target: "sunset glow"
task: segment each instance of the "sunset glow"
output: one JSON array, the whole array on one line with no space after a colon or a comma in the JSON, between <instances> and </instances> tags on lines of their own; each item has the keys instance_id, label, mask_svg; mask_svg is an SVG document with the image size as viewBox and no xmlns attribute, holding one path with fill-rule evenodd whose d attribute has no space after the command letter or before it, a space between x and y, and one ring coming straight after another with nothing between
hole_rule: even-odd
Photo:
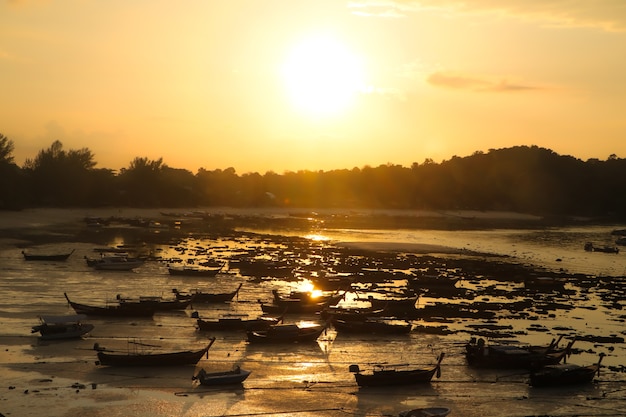
<instances>
[{"instance_id":1,"label":"sunset glow","mask_svg":"<svg viewBox=\"0 0 626 417\"><path fill-rule=\"evenodd\" d=\"M66 0L46 2L16 0L0 3L0 132L15 142L15 161L19 166L58 139L66 149L90 149L99 167L120 170L136 157L161 158L169 166L193 171L234 168L237 173L349 169L395 164L407 167L428 160L438 162L499 148L535 145L583 160L625 156L626 60L626 7L613 0L540 1L515 0L459 2L454 0L383 1L290 0L210 2L191 0L183 6L173 2L106 2Z\"/></svg>"},{"instance_id":2,"label":"sunset glow","mask_svg":"<svg viewBox=\"0 0 626 417\"><path fill-rule=\"evenodd\" d=\"M291 99L297 108L316 116L332 115L343 110L350 105L356 94L363 88L364 78L362 65L357 57L337 40L326 36L315 36L298 43L289 54L282 69L282 74Z\"/></svg>"}]
</instances>

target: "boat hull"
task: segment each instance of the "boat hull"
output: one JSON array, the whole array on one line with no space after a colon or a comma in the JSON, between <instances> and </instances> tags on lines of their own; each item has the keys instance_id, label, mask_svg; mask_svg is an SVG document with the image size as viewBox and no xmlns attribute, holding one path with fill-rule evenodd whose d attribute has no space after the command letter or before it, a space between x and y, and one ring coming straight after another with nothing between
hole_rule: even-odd
<instances>
[{"instance_id":1,"label":"boat hull","mask_svg":"<svg viewBox=\"0 0 626 417\"><path fill-rule=\"evenodd\" d=\"M302 343L315 342L324 330L324 326L318 325L317 326L305 327L296 329L293 327L290 329L282 330L280 326L274 326L267 330L253 331L247 331L247 338L250 343L264 343L268 344L277 343Z\"/></svg>"},{"instance_id":2,"label":"boat hull","mask_svg":"<svg viewBox=\"0 0 626 417\"><path fill-rule=\"evenodd\" d=\"M37 326L40 333L39 340L58 340L75 339L80 338L94 329L94 325L84 323L86 324L58 325L45 325Z\"/></svg>"},{"instance_id":3,"label":"boat hull","mask_svg":"<svg viewBox=\"0 0 626 417\"><path fill-rule=\"evenodd\" d=\"M371 374L367 374L355 373L355 379L359 387L377 387L396 386L429 383L437 371L437 367L426 370L421 369L415 370L385 370L375 371Z\"/></svg>"},{"instance_id":4,"label":"boat hull","mask_svg":"<svg viewBox=\"0 0 626 417\"><path fill-rule=\"evenodd\" d=\"M134 304L126 305L121 304L102 307L82 304L71 301L66 294L64 294L68 302L77 314L83 314L93 316L122 317L151 317L155 314L156 310L153 306L137 305Z\"/></svg>"},{"instance_id":5,"label":"boat hull","mask_svg":"<svg viewBox=\"0 0 626 417\"><path fill-rule=\"evenodd\" d=\"M242 384L252 372L239 368L233 370L224 372L206 373L203 369L198 373L197 379L201 385L206 386L213 386L211 387L220 386L235 385Z\"/></svg>"},{"instance_id":6,"label":"boat hull","mask_svg":"<svg viewBox=\"0 0 626 417\"><path fill-rule=\"evenodd\" d=\"M97 352L98 362L97 364L105 366L142 367L148 366L153 367L174 366L195 365L208 351L215 339L213 339L210 344L203 349L195 351L187 351L151 354L123 354L111 353L101 350Z\"/></svg>"},{"instance_id":7,"label":"boat hull","mask_svg":"<svg viewBox=\"0 0 626 417\"><path fill-rule=\"evenodd\" d=\"M22 252L23 256L26 261L66 261L71 255L74 251L72 250L71 252L63 254L29 254L23 251Z\"/></svg>"}]
</instances>

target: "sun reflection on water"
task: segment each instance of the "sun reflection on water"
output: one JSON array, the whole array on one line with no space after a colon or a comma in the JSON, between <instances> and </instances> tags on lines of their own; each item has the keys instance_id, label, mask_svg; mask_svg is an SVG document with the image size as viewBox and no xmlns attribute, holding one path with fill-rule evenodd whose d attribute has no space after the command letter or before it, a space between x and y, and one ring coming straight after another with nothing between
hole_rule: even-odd
<instances>
[{"instance_id":1,"label":"sun reflection on water","mask_svg":"<svg viewBox=\"0 0 626 417\"><path fill-rule=\"evenodd\" d=\"M332 240L330 238L330 237L317 233L312 233L305 235L303 238L315 241L324 242Z\"/></svg>"}]
</instances>

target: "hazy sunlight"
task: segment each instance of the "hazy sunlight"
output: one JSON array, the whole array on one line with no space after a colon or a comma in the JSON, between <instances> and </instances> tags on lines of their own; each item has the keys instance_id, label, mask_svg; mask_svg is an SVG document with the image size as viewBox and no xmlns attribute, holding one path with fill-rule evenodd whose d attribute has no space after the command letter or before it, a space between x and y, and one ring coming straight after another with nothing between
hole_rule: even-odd
<instances>
[{"instance_id":1,"label":"hazy sunlight","mask_svg":"<svg viewBox=\"0 0 626 417\"><path fill-rule=\"evenodd\" d=\"M356 93L363 88L364 78L362 61L337 39L324 35L317 35L300 41L289 54L282 68L282 76L285 82L290 97L297 108L315 116L333 115L347 108L353 100Z\"/></svg>"}]
</instances>

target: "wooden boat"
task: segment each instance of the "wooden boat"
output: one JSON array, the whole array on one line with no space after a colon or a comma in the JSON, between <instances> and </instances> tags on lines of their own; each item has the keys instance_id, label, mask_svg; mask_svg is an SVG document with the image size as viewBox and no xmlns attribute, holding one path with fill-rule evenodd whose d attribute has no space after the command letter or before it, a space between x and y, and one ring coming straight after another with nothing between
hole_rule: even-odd
<instances>
[{"instance_id":1,"label":"wooden boat","mask_svg":"<svg viewBox=\"0 0 626 417\"><path fill-rule=\"evenodd\" d=\"M310 279L314 285L315 288L323 291L327 291L350 290L356 279L356 275L349 273L348 274L342 273L327 273L324 271L319 271L317 277L311 277Z\"/></svg>"},{"instance_id":2,"label":"wooden boat","mask_svg":"<svg viewBox=\"0 0 626 417\"><path fill-rule=\"evenodd\" d=\"M283 317L260 316L253 319L248 319L246 315L226 315L216 319L208 320L197 318L197 325L199 331L223 331L244 330L249 331L266 330L272 326L279 324Z\"/></svg>"},{"instance_id":3,"label":"wooden boat","mask_svg":"<svg viewBox=\"0 0 626 417\"><path fill-rule=\"evenodd\" d=\"M244 283L240 283L236 290L230 292L222 293L211 293L203 292L196 290L187 294L179 292L176 288L172 289L172 291L175 295L177 299L182 300L189 299L193 297L193 301L197 303L219 303L226 302L230 301L237 296L243 284Z\"/></svg>"},{"instance_id":4,"label":"wooden boat","mask_svg":"<svg viewBox=\"0 0 626 417\"><path fill-rule=\"evenodd\" d=\"M336 330L341 333L378 334L407 334L412 330L412 325L405 321L377 319L353 320L331 319L331 323Z\"/></svg>"},{"instance_id":5,"label":"wooden boat","mask_svg":"<svg viewBox=\"0 0 626 417\"><path fill-rule=\"evenodd\" d=\"M284 314L317 313L323 310L328 305L324 302L313 304L296 302L282 303L278 304L272 303L270 304L262 303L260 307L263 313L268 314Z\"/></svg>"},{"instance_id":6,"label":"wooden boat","mask_svg":"<svg viewBox=\"0 0 626 417\"><path fill-rule=\"evenodd\" d=\"M398 417L444 417L448 415L451 411L451 409L446 407L428 407L424 408L421 408L404 411L400 413Z\"/></svg>"},{"instance_id":7,"label":"wooden boat","mask_svg":"<svg viewBox=\"0 0 626 417\"><path fill-rule=\"evenodd\" d=\"M327 327L319 324L280 324L272 326L266 330L252 331L247 331L247 338L250 343L301 343L314 342L322 333Z\"/></svg>"},{"instance_id":8,"label":"wooden boat","mask_svg":"<svg viewBox=\"0 0 626 417\"><path fill-rule=\"evenodd\" d=\"M283 303L299 302L305 304L311 304L326 303L329 305L335 305L345 297L345 291L340 293L336 292L329 294L316 295L312 292L308 291L293 291L287 296L281 296L275 288L272 292L273 296L273 301L278 304Z\"/></svg>"},{"instance_id":9,"label":"wooden boat","mask_svg":"<svg viewBox=\"0 0 626 417\"><path fill-rule=\"evenodd\" d=\"M210 267L185 266L183 267L168 267L168 271L170 275L181 276L211 277L216 276L222 269L224 265L222 263L220 266Z\"/></svg>"},{"instance_id":10,"label":"wooden boat","mask_svg":"<svg viewBox=\"0 0 626 417\"><path fill-rule=\"evenodd\" d=\"M532 352L539 353L547 353L554 352L560 350L559 345L564 335L560 335L558 339L554 339L547 345L535 345L525 346L524 348Z\"/></svg>"},{"instance_id":11,"label":"wooden boat","mask_svg":"<svg viewBox=\"0 0 626 417\"><path fill-rule=\"evenodd\" d=\"M331 295L325 295L318 297L313 296L311 292L293 292L288 296L280 296L277 290L273 290L273 304L261 304L261 308L264 313L272 314L295 313L313 313L320 312L326 308L338 304L340 300L345 297L345 293L335 293Z\"/></svg>"},{"instance_id":12,"label":"wooden boat","mask_svg":"<svg viewBox=\"0 0 626 417\"><path fill-rule=\"evenodd\" d=\"M609 253L613 253L618 254L620 249L614 246L596 246L591 242L586 242L584 246L585 251L598 252Z\"/></svg>"},{"instance_id":13,"label":"wooden boat","mask_svg":"<svg viewBox=\"0 0 626 417\"><path fill-rule=\"evenodd\" d=\"M526 288L536 289L540 289L544 288L549 289L558 289L563 287L568 281L568 279L563 277L537 276L529 276L524 278L524 284Z\"/></svg>"},{"instance_id":14,"label":"wooden boat","mask_svg":"<svg viewBox=\"0 0 626 417\"><path fill-rule=\"evenodd\" d=\"M243 258L241 259L231 261L231 267L235 267L239 269L241 275L257 277L257 278L268 277L283 278L292 276L295 268L286 261L264 259L248 258Z\"/></svg>"},{"instance_id":15,"label":"wooden boat","mask_svg":"<svg viewBox=\"0 0 626 417\"><path fill-rule=\"evenodd\" d=\"M147 306L154 307L156 311L184 310L191 305L191 303L196 300L192 298L181 300L176 299L172 300L165 300L158 296L141 296L137 299L125 298L118 294L116 298L120 305L120 306L131 307L143 307Z\"/></svg>"},{"instance_id":16,"label":"wooden boat","mask_svg":"<svg viewBox=\"0 0 626 417\"><path fill-rule=\"evenodd\" d=\"M125 303L113 305L99 306L94 306L77 303L70 300L66 293L63 293L67 301L77 314L82 314L96 316L123 317L152 317L156 311L155 305L146 305L130 303Z\"/></svg>"},{"instance_id":17,"label":"wooden boat","mask_svg":"<svg viewBox=\"0 0 626 417\"><path fill-rule=\"evenodd\" d=\"M350 365L349 371L354 373L355 379L359 387L376 387L387 386L410 385L430 382L434 376L440 377L440 365L445 353L441 353L438 358L436 365L430 368L404 369L398 369L399 365L393 365L385 367L384 365L376 365L371 374L362 374L358 365Z\"/></svg>"},{"instance_id":18,"label":"wooden boat","mask_svg":"<svg viewBox=\"0 0 626 417\"><path fill-rule=\"evenodd\" d=\"M425 272L418 271L411 273L407 281L407 285L411 288L418 290L432 288L454 288L456 284L460 279L460 277L454 276L450 276L446 274L431 272Z\"/></svg>"},{"instance_id":19,"label":"wooden boat","mask_svg":"<svg viewBox=\"0 0 626 417\"><path fill-rule=\"evenodd\" d=\"M137 268L143 265L146 261L142 258L133 258L126 256L103 256L103 257L95 259L85 257L87 264L97 270L116 271L129 271Z\"/></svg>"},{"instance_id":20,"label":"wooden boat","mask_svg":"<svg viewBox=\"0 0 626 417\"><path fill-rule=\"evenodd\" d=\"M417 295L411 297L397 298L377 299L370 295L367 299L371 305L372 309L383 309L387 314L397 316L404 316L413 312L417 309L415 306L418 299Z\"/></svg>"},{"instance_id":21,"label":"wooden boat","mask_svg":"<svg viewBox=\"0 0 626 417\"><path fill-rule=\"evenodd\" d=\"M66 261L72 254L74 251L73 249L70 253L56 254L40 254L26 253L25 251L21 251L23 256L26 261Z\"/></svg>"},{"instance_id":22,"label":"wooden boat","mask_svg":"<svg viewBox=\"0 0 626 417\"><path fill-rule=\"evenodd\" d=\"M531 372L529 384L534 387L557 387L565 385L573 385L591 383L595 375L599 373L602 359L605 355L601 353L598 362L594 364L586 366L582 366L573 364L565 364L547 365L535 371Z\"/></svg>"},{"instance_id":23,"label":"wooden boat","mask_svg":"<svg viewBox=\"0 0 626 417\"><path fill-rule=\"evenodd\" d=\"M470 366L489 368L530 369L537 369L547 365L557 364L566 358L571 352L571 348L575 340L570 341L566 348L561 349L555 346L542 349L530 347L505 345L496 345L486 346L484 340L472 338L466 346L466 358Z\"/></svg>"},{"instance_id":24,"label":"wooden boat","mask_svg":"<svg viewBox=\"0 0 626 417\"><path fill-rule=\"evenodd\" d=\"M197 380L201 385L208 386L221 386L242 384L252 372L250 371L242 369L238 366L235 366L232 370L228 371L208 373L202 368L192 379Z\"/></svg>"},{"instance_id":25,"label":"wooden boat","mask_svg":"<svg viewBox=\"0 0 626 417\"><path fill-rule=\"evenodd\" d=\"M40 340L55 340L79 338L93 330L94 326L93 324L83 323L81 322L88 317L82 314L78 315L54 316L40 316L40 324L32 327L31 332L32 333L40 332Z\"/></svg>"},{"instance_id":26,"label":"wooden boat","mask_svg":"<svg viewBox=\"0 0 626 417\"><path fill-rule=\"evenodd\" d=\"M138 352L118 353L108 352L97 344L94 345L94 350L97 350L97 354L98 360L97 365L110 366L171 366L194 365L204 356L208 355L208 351L216 339L212 338L209 344L205 347L201 349L192 351L182 351L162 353L148 353Z\"/></svg>"},{"instance_id":27,"label":"wooden boat","mask_svg":"<svg viewBox=\"0 0 626 417\"><path fill-rule=\"evenodd\" d=\"M386 310L382 309L372 309L371 307L355 308L334 306L330 306L323 309L320 313L320 317L324 320L330 320L335 319L347 321L362 321L373 318L384 316Z\"/></svg>"}]
</instances>

